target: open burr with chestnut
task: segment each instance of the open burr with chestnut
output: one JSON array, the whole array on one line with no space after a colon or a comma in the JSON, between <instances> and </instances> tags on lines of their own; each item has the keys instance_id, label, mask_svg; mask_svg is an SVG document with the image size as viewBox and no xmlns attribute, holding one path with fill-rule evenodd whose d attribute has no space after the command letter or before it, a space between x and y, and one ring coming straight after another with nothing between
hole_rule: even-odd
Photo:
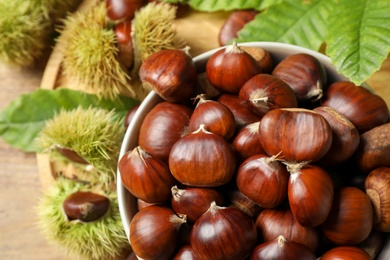
<instances>
[{"instance_id":1,"label":"open burr with chestnut","mask_svg":"<svg viewBox=\"0 0 390 260\"><path fill-rule=\"evenodd\" d=\"M356 90L364 87L347 84L353 95L343 97L335 89L339 83L344 87L346 79L337 73L327 57L295 46L272 43L235 43L230 46L214 50L193 58L193 65L187 67L187 60L161 52L158 64L145 62L142 69L144 74L156 75L148 84L155 89L141 105L127 131L123 146L118 176L121 180L118 187L123 221L130 242L143 259L150 259L213 259L315 259L322 256L330 257L346 247L352 255L370 256L367 244L374 231L382 234L388 231L390 209L386 209L388 161L385 154L389 149L388 108L375 109L383 106L383 99L367 90ZM170 194L155 196L161 199L135 212L128 206L138 199L136 190L154 196L158 182L163 182L165 191L170 185ZM134 174L142 169L157 170L152 161L160 162L176 183L172 183L155 172L129 190L128 184ZM272 59L273 69L279 67L283 73L263 71L254 57L240 46L264 49ZM219 90L216 96L199 95L198 84L188 86L189 75L206 75L207 83ZM172 242L164 253L149 257L137 243L142 242L144 247L152 239ZM366 177L365 189L345 181L346 167L357 171L353 174ZM138 160L137 166L128 162L129 151L143 148L149 156ZM305 73L304 86L298 88L281 74ZM174 81L177 94L174 101L164 97ZM158 224L152 221L157 221L160 207L170 213ZM148 250L158 252L158 244L150 243ZM292 60L295 65L282 67L284 60L288 64ZM372 124L366 123L370 115L374 116ZM374 149L379 142L383 153ZM384 244L385 235L376 237ZM166 233L152 232L153 227ZM186 94L181 94L181 88L186 88ZM358 164L370 166L365 170ZM146 229L139 234L133 230L141 230ZM376 256L382 252L376 248ZM344 107L350 107L346 113ZM169 72L170 77L163 75Z\"/></svg>"}]
</instances>

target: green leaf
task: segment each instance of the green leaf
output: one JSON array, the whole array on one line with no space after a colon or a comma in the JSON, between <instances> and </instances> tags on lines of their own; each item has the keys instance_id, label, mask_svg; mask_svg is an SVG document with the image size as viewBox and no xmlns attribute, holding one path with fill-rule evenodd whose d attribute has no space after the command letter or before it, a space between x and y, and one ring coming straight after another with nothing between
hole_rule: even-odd
<instances>
[{"instance_id":1,"label":"green leaf","mask_svg":"<svg viewBox=\"0 0 390 260\"><path fill-rule=\"evenodd\" d=\"M51 119L57 113L62 109L71 110L80 106L85 108L92 107L98 107L115 111L118 118L124 118L129 109L139 102L127 97L121 97L115 100L101 99L94 95L85 93L78 91L65 88L59 88L54 90L40 89L28 94L22 95L10 103L8 107L0 112L0 136L8 143L14 147L27 152L37 152L38 150L34 142L47 120Z\"/></svg>"},{"instance_id":2,"label":"green leaf","mask_svg":"<svg viewBox=\"0 0 390 260\"><path fill-rule=\"evenodd\" d=\"M334 0L299 1L293 0L286 0L281 3L271 6L263 12L257 15L254 20L246 24L242 30L238 34L237 42L260 41L265 41L282 42L297 45L318 51L323 42L326 34L327 19L329 14L334 8Z\"/></svg>"},{"instance_id":3,"label":"green leaf","mask_svg":"<svg viewBox=\"0 0 390 260\"><path fill-rule=\"evenodd\" d=\"M200 11L208 12L223 11L228 11L246 9L259 9L261 5L262 1L263 0L189 0L188 3L193 9Z\"/></svg>"},{"instance_id":4,"label":"green leaf","mask_svg":"<svg viewBox=\"0 0 390 260\"><path fill-rule=\"evenodd\" d=\"M371 76L374 72L378 70L390 51L390 6L388 1L356 0L340 0L340 3L334 11L329 17L328 33L326 38L327 48L326 52L339 72L347 77L356 84L359 85Z\"/></svg>"}]
</instances>

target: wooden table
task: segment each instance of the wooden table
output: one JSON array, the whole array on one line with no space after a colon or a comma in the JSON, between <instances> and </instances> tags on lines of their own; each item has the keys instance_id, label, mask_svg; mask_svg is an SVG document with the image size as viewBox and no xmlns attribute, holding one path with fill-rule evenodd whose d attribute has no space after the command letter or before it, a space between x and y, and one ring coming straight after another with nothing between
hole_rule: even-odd
<instances>
[{"instance_id":1,"label":"wooden table","mask_svg":"<svg viewBox=\"0 0 390 260\"><path fill-rule=\"evenodd\" d=\"M42 260L49 259L67 259L61 252L47 241L40 232L36 225L36 216L34 209L42 192L42 188L35 154L25 153L11 147L0 138L0 259L6 259L8 260L19 259L27 260L32 259ZM22 94L31 92L40 87L41 78L48 59L44 59L39 65L31 69L16 69L0 65L0 110L4 109L12 100ZM383 65L381 70L374 74L368 82L375 91L385 99L390 108L390 56ZM201 48L197 52L206 51ZM203 37L199 37L200 44ZM197 46L205 46L201 44Z\"/></svg>"}]
</instances>

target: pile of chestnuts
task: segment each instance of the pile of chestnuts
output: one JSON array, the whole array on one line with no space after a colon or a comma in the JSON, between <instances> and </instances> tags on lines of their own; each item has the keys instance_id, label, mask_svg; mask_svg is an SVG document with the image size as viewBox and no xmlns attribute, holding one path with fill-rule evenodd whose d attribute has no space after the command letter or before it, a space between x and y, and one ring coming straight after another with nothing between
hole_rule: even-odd
<instances>
[{"instance_id":1,"label":"pile of chestnuts","mask_svg":"<svg viewBox=\"0 0 390 260\"><path fill-rule=\"evenodd\" d=\"M141 259L317 259L341 259L344 255L352 259L371 259L378 255L384 243L385 233L390 231L390 133L389 110L384 100L367 89L347 81L331 82L323 65L314 56L304 53L294 53L275 63L271 54L262 48L243 46L234 43L214 52L203 66L196 66L188 53L188 49L159 51L149 57L140 67L140 77L144 84L148 84L163 100L149 111L140 126L137 147L128 151L120 158L118 168L123 185L138 201L138 211L130 221L129 239L134 253Z\"/></svg>"}]
</instances>

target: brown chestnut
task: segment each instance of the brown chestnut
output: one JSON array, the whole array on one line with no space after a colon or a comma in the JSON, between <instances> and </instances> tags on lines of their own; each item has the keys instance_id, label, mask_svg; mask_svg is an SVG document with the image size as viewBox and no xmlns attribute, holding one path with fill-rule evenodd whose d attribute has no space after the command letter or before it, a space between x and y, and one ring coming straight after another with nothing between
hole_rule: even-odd
<instances>
[{"instance_id":1,"label":"brown chestnut","mask_svg":"<svg viewBox=\"0 0 390 260\"><path fill-rule=\"evenodd\" d=\"M327 80L327 76L326 71L322 64L312 55L304 53L296 53L288 56L278 63L271 74L287 83L293 90L295 92L298 99L301 103L315 102L321 99L323 95L323 90Z\"/></svg>"},{"instance_id":2,"label":"brown chestnut","mask_svg":"<svg viewBox=\"0 0 390 260\"><path fill-rule=\"evenodd\" d=\"M235 173L237 160L235 152L231 144L222 137L206 130L204 125L201 125L198 130L184 136L177 141L173 146L169 155L169 167L172 174L178 181L185 185L203 187L216 187L228 183L233 177Z\"/></svg>"},{"instance_id":3,"label":"brown chestnut","mask_svg":"<svg viewBox=\"0 0 390 260\"><path fill-rule=\"evenodd\" d=\"M245 26L245 24L253 20L254 18L258 13L258 11L252 10L236 10L231 13L227 18L221 28L218 36L219 46L223 46L227 44L232 40L237 37L237 33Z\"/></svg>"},{"instance_id":4,"label":"brown chestnut","mask_svg":"<svg viewBox=\"0 0 390 260\"><path fill-rule=\"evenodd\" d=\"M313 109L316 112L322 115L326 119L330 126L332 130L332 135L333 137L331 146L327 153L321 158L319 163L327 167L337 165L347 161L355 152L360 142L360 136L358 131L356 128L346 117L330 107L319 106Z\"/></svg>"},{"instance_id":5,"label":"brown chestnut","mask_svg":"<svg viewBox=\"0 0 390 260\"><path fill-rule=\"evenodd\" d=\"M173 260L196 260L196 258L190 245L186 245L182 247L178 250L178 251L173 258Z\"/></svg>"},{"instance_id":6,"label":"brown chestnut","mask_svg":"<svg viewBox=\"0 0 390 260\"><path fill-rule=\"evenodd\" d=\"M230 206L233 207L237 208L246 214L253 219L256 219L258 215L261 211L263 207L261 207L246 196L237 188L232 188L228 191L228 195L230 202Z\"/></svg>"},{"instance_id":7,"label":"brown chestnut","mask_svg":"<svg viewBox=\"0 0 390 260\"><path fill-rule=\"evenodd\" d=\"M261 70L256 60L249 54L244 51L234 42L232 45L219 50L212 55L207 62L206 67L207 78L212 85L223 92L234 93L238 93L245 82L255 75L261 73Z\"/></svg>"},{"instance_id":8,"label":"brown chestnut","mask_svg":"<svg viewBox=\"0 0 390 260\"><path fill-rule=\"evenodd\" d=\"M204 124L207 130L223 137L227 139L231 138L235 132L235 122L234 117L232 113L228 107L221 103L213 100L208 100L203 96L199 96L199 100L191 116L189 124L189 133L197 130L201 124Z\"/></svg>"},{"instance_id":9,"label":"brown chestnut","mask_svg":"<svg viewBox=\"0 0 390 260\"><path fill-rule=\"evenodd\" d=\"M187 216L187 220L191 222L195 222L201 215L209 209L210 205L213 201L218 205L223 206L224 199L221 193L214 189L209 188L191 187L186 187L180 190L177 186L171 187L172 195L171 204L174 211L178 214Z\"/></svg>"},{"instance_id":10,"label":"brown chestnut","mask_svg":"<svg viewBox=\"0 0 390 260\"><path fill-rule=\"evenodd\" d=\"M323 106L331 107L349 119L353 123L360 133L363 133L375 127L386 123L389 118L389 109L383 98L371 92L367 89L363 87L355 85L354 83L345 81L340 81L333 83L327 88L325 98L322 103Z\"/></svg>"},{"instance_id":11,"label":"brown chestnut","mask_svg":"<svg viewBox=\"0 0 390 260\"><path fill-rule=\"evenodd\" d=\"M331 249L325 253L319 258L322 260L330 260L341 259L360 260L371 260L371 257L363 250L355 246L339 246Z\"/></svg>"},{"instance_id":12,"label":"brown chestnut","mask_svg":"<svg viewBox=\"0 0 390 260\"><path fill-rule=\"evenodd\" d=\"M340 245L355 245L365 240L369 235L373 226L373 210L370 199L364 192L357 188L353 187L343 187L335 192L331 210L326 221L321 227L322 232L326 238L335 244Z\"/></svg>"},{"instance_id":13,"label":"brown chestnut","mask_svg":"<svg viewBox=\"0 0 390 260\"><path fill-rule=\"evenodd\" d=\"M105 0L106 4L107 14L110 20L114 21L118 20L127 19L132 20L130 19L134 18L135 11L139 9L143 6L147 4L149 2L146 0Z\"/></svg>"},{"instance_id":14,"label":"brown chestnut","mask_svg":"<svg viewBox=\"0 0 390 260\"><path fill-rule=\"evenodd\" d=\"M197 76L197 71L194 62L189 53L189 48L183 49L163 49L152 54L143 61L139 70L139 76L144 86L148 89L153 90L166 101L173 102L181 102L184 100L191 98L195 91Z\"/></svg>"},{"instance_id":15,"label":"brown chestnut","mask_svg":"<svg viewBox=\"0 0 390 260\"><path fill-rule=\"evenodd\" d=\"M225 93L221 94L217 101L223 104L229 108L232 112L234 116L236 127L236 129L240 129L246 125L260 121L261 117L257 115L252 111L243 105L244 100L243 100L237 96L239 95Z\"/></svg>"},{"instance_id":16,"label":"brown chestnut","mask_svg":"<svg viewBox=\"0 0 390 260\"><path fill-rule=\"evenodd\" d=\"M256 244L257 240L256 228L254 222L244 213L238 209L230 207L219 207L213 202L210 207L195 223L191 232L190 240L192 249L197 259L243 259L248 256Z\"/></svg>"},{"instance_id":17,"label":"brown chestnut","mask_svg":"<svg viewBox=\"0 0 390 260\"><path fill-rule=\"evenodd\" d=\"M258 131L261 144L266 153L271 156L280 154L280 158L288 162L319 161L328 151L332 143L332 131L329 124L323 116L318 113L311 110L300 108L286 108L282 109L275 109L270 111L261 119Z\"/></svg>"},{"instance_id":18,"label":"brown chestnut","mask_svg":"<svg viewBox=\"0 0 390 260\"><path fill-rule=\"evenodd\" d=\"M316 255L309 248L299 243L292 241L287 240L282 234L275 239L271 241L263 243L257 246L253 251L251 255L250 260L275 259L290 259L311 260L316 260Z\"/></svg>"},{"instance_id":19,"label":"brown chestnut","mask_svg":"<svg viewBox=\"0 0 390 260\"><path fill-rule=\"evenodd\" d=\"M241 162L250 157L259 154L264 154L265 152L261 145L260 140L258 136L258 129L260 122L256 122L247 125L239 130L233 139L232 144L238 155L240 163Z\"/></svg>"},{"instance_id":20,"label":"brown chestnut","mask_svg":"<svg viewBox=\"0 0 390 260\"><path fill-rule=\"evenodd\" d=\"M243 105L247 107L260 116L263 116L269 111L276 108L294 108L298 107L298 102L295 94L293 90L284 82L278 78L274 76L267 74L257 74L248 80L242 87L239 92L239 97L244 100Z\"/></svg>"},{"instance_id":21,"label":"brown chestnut","mask_svg":"<svg viewBox=\"0 0 390 260\"><path fill-rule=\"evenodd\" d=\"M132 150L125 153L120 160L118 164L118 169L124 186L131 194L137 198L149 203L162 203L171 200L171 187L177 183L175 179L170 172L168 165L144 151L140 146L138 146Z\"/></svg>"},{"instance_id":22,"label":"brown chestnut","mask_svg":"<svg viewBox=\"0 0 390 260\"><path fill-rule=\"evenodd\" d=\"M382 232L390 232L390 171L390 167L380 167L370 172L365 181L365 189L367 194L371 200L374 210L374 224L376 229Z\"/></svg>"},{"instance_id":23,"label":"brown chestnut","mask_svg":"<svg viewBox=\"0 0 390 260\"><path fill-rule=\"evenodd\" d=\"M241 49L245 51L255 58L255 59L258 63L261 69L262 73L264 73L271 74L273 69L273 61L270 53L266 50L260 47L248 46L241 46Z\"/></svg>"},{"instance_id":24,"label":"brown chestnut","mask_svg":"<svg viewBox=\"0 0 390 260\"><path fill-rule=\"evenodd\" d=\"M354 157L358 167L362 172L367 173L377 168L382 167L390 167L390 122L382 125L375 127L368 131L360 135L360 143L355 153Z\"/></svg>"},{"instance_id":25,"label":"brown chestnut","mask_svg":"<svg viewBox=\"0 0 390 260\"><path fill-rule=\"evenodd\" d=\"M118 50L119 50L118 57L119 61L122 63L125 68L129 69L132 67L134 59L134 48L131 33L132 27L131 20L126 20L121 22L114 25L114 32L116 37Z\"/></svg>"},{"instance_id":26,"label":"brown chestnut","mask_svg":"<svg viewBox=\"0 0 390 260\"><path fill-rule=\"evenodd\" d=\"M333 200L334 192L334 185L332 180L328 173L321 167L314 165L296 164L294 165L288 165L287 169L290 173L290 176L288 184L288 199L291 210L295 218L299 223L301 225L305 227L316 227L323 223L327 218L330 212Z\"/></svg>"},{"instance_id":27,"label":"brown chestnut","mask_svg":"<svg viewBox=\"0 0 390 260\"><path fill-rule=\"evenodd\" d=\"M272 209L264 209L258 216L255 223L258 232L258 236L265 242L271 241L282 235L287 239L306 246L314 252L315 252L318 246L319 242L319 234L317 228L307 228L302 226L297 222L292 213L290 209L286 208L274 208Z\"/></svg>"},{"instance_id":28,"label":"brown chestnut","mask_svg":"<svg viewBox=\"0 0 390 260\"><path fill-rule=\"evenodd\" d=\"M177 216L170 208L162 206L153 205L143 209L135 214L130 223L130 244L135 254L142 259L171 259L174 253L178 239L179 231L181 225L186 222L186 218Z\"/></svg>"},{"instance_id":29,"label":"brown chestnut","mask_svg":"<svg viewBox=\"0 0 390 260\"><path fill-rule=\"evenodd\" d=\"M151 109L144 119L140 127L140 131L138 139L138 144L147 152L153 156L168 162L169 153L174 143L184 135L187 133L189 121L192 113L192 110L188 107L184 105L168 102L161 102Z\"/></svg>"},{"instance_id":30,"label":"brown chestnut","mask_svg":"<svg viewBox=\"0 0 390 260\"><path fill-rule=\"evenodd\" d=\"M237 186L243 194L263 208L273 208L281 204L287 197L287 188L289 175L285 167L281 162L277 161L276 156L270 157L264 154L260 154L249 157L241 164L237 172L236 181Z\"/></svg>"},{"instance_id":31,"label":"brown chestnut","mask_svg":"<svg viewBox=\"0 0 390 260\"><path fill-rule=\"evenodd\" d=\"M107 212L109 208L110 204L110 200L105 196L96 193L83 191L78 191L73 193L66 197L62 204L64 212L69 220L76 220L84 222L89 222L97 220L104 216Z\"/></svg>"}]
</instances>

